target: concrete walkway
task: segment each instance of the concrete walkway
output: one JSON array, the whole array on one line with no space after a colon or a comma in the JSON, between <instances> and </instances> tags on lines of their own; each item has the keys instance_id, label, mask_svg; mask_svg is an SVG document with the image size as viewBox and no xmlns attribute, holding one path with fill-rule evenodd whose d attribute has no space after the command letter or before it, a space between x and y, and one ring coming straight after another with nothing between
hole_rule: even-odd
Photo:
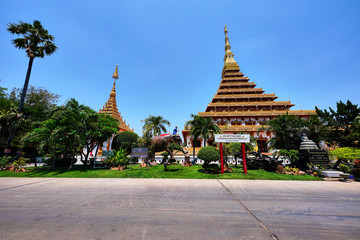
<instances>
[{"instance_id":1,"label":"concrete walkway","mask_svg":"<svg viewBox=\"0 0 360 240\"><path fill-rule=\"evenodd\" d=\"M0 239L127 239L285 239L360 239L360 182L327 182L275 181L247 180L210 180L176 179L80 179L48 178L0 178Z\"/></svg>"}]
</instances>

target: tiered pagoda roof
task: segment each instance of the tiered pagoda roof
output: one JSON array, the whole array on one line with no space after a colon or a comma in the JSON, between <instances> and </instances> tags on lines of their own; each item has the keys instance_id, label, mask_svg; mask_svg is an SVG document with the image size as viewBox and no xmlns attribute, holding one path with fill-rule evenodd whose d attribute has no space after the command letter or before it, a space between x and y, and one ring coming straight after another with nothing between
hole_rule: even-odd
<instances>
[{"instance_id":1,"label":"tiered pagoda roof","mask_svg":"<svg viewBox=\"0 0 360 240\"><path fill-rule=\"evenodd\" d=\"M223 133L247 132L254 136L256 132L260 130L262 124L268 120L287 113L290 115L296 115L302 118L308 118L312 115L316 115L316 110L303 110L291 111L290 108L294 106L290 101L275 101L278 97L273 93L267 93L261 88L257 88L255 83L250 81L250 79L242 73L240 68L234 58L234 54L232 53L229 41L227 29L225 25L225 47L224 66L222 72L222 78L218 90L204 112L199 112L198 115L205 117L212 117L217 125L222 129ZM189 130L183 130L184 139L190 136L188 134Z\"/></svg>"},{"instance_id":2,"label":"tiered pagoda roof","mask_svg":"<svg viewBox=\"0 0 360 240\"><path fill-rule=\"evenodd\" d=\"M102 109L99 110L99 113L102 113L110 115L119 121L119 132L128 131L134 132L133 131L133 129L130 129L129 124L126 124L126 122L121 115L118 110L116 99L116 91L115 89L116 79L118 79L118 65L116 65L116 68L114 73L112 77L114 78L114 82L113 87L111 91L110 96L108 100L105 104Z\"/></svg>"},{"instance_id":3,"label":"tiered pagoda roof","mask_svg":"<svg viewBox=\"0 0 360 240\"><path fill-rule=\"evenodd\" d=\"M254 82L250 82L250 79L242 73L239 66L234 58L229 41L227 29L225 25L225 47L224 66L222 72L222 78L217 92L204 112L199 113L200 116L211 117L221 126L223 122L227 125L226 130L254 131L260 128L261 123L282 114L297 115L304 118L309 117L316 114L315 110L305 111L290 111L289 109L295 105L288 101L275 101L278 97L273 93L267 93L261 88L256 88L256 84Z\"/></svg>"}]
</instances>

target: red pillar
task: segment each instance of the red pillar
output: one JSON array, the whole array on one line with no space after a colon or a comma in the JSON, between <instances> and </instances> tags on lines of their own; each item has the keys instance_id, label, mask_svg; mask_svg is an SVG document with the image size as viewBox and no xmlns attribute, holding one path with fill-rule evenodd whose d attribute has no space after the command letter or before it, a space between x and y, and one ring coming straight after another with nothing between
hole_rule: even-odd
<instances>
[{"instance_id":1,"label":"red pillar","mask_svg":"<svg viewBox=\"0 0 360 240\"><path fill-rule=\"evenodd\" d=\"M245 150L245 145L246 144L242 143L242 152L243 166L244 173L247 174L247 167L246 163Z\"/></svg>"},{"instance_id":2,"label":"red pillar","mask_svg":"<svg viewBox=\"0 0 360 240\"><path fill-rule=\"evenodd\" d=\"M220 149L221 163L221 174L224 174L224 169L223 154L223 146L221 142L220 145Z\"/></svg>"}]
</instances>

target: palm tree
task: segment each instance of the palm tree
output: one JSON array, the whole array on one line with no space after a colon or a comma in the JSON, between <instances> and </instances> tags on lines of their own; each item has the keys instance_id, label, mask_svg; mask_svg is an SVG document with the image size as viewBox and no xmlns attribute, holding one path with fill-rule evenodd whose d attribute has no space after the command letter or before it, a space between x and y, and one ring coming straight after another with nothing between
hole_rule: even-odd
<instances>
[{"instance_id":1,"label":"palm tree","mask_svg":"<svg viewBox=\"0 0 360 240\"><path fill-rule=\"evenodd\" d=\"M271 147L275 147L279 149L285 149L289 150L294 149L298 149L300 145L301 141L302 133L306 132L306 124L304 120L296 116L292 115L285 114L277 117L268 121L262 126L260 130L270 131L271 132L275 132L275 136L270 140Z\"/></svg>"},{"instance_id":2,"label":"palm tree","mask_svg":"<svg viewBox=\"0 0 360 240\"><path fill-rule=\"evenodd\" d=\"M206 118L200 117L201 130L200 131L202 136L204 140L204 146L206 146L207 140L213 136L213 134L215 134L220 133L220 129L214 122L212 118Z\"/></svg>"},{"instance_id":3,"label":"palm tree","mask_svg":"<svg viewBox=\"0 0 360 240\"><path fill-rule=\"evenodd\" d=\"M149 115L149 117L145 119L145 122L143 128L144 135L149 136L155 136L159 135L163 132L166 132L167 130L165 125L170 126L170 122L167 120L166 120L161 116L155 116Z\"/></svg>"},{"instance_id":4,"label":"palm tree","mask_svg":"<svg viewBox=\"0 0 360 240\"><path fill-rule=\"evenodd\" d=\"M193 119L186 122L185 127L191 127L190 131L190 135L194 138L194 143L198 137L202 136L204 140L204 146L206 146L206 142L213 134L220 133L220 129L214 122L212 118L205 118L197 115L191 114L191 116ZM195 146L193 146L193 157L195 160Z\"/></svg>"},{"instance_id":5,"label":"palm tree","mask_svg":"<svg viewBox=\"0 0 360 240\"><path fill-rule=\"evenodd\" d=\"M20 20L19 24L9 23L7 29L10 33L24 36L21 38L17 38L12 40L12 42L16 48L22 49L26 49L27 56L29 57L29 63L24 85L21 96L19 108L19 113L22 112L31 72L33 62L35 57L44 58L45 55L50 55L55 52L57 48L53 42L55 38L49 34L47 30L43 28L42 24L38 20L34 20L33 24L25 23ZM12 139L15 133L15 130L12 130L8 142L8 148L10 147Z\"/></svg>"}]
</instances>

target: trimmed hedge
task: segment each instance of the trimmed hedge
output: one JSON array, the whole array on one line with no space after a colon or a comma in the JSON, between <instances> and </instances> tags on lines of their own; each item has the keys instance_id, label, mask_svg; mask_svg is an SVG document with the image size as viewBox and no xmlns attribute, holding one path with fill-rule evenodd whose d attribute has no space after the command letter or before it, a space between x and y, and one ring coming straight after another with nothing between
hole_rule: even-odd
<instances>
[{"instance_id":1,"label":"trimmed hedge","mask_svg":"<svg viewBox=\"0 0 360 240\"><path fill-rule=\"evenodd\" d=\"M120 148L124 149L129 153L131 152L131 148L135 146L137 143L139 137L136 133L128 131L124 131L117 134L114 138L112 144L112 149L119 150Z\"/></svg>"},{"instance_id":2,"label":"trimmed hedge","mask_svg":"<svg viewBox=\"0 0 360 240\"><path fill-rule=\"evenodd\" d=\"M220 158L220 154L218 150L214 147L210 146L207 146L200 149L197 156L201 159L204 160L206 166L207 165L210 163L210 162L219 160Z\"/></svg>"}]
</instances>

